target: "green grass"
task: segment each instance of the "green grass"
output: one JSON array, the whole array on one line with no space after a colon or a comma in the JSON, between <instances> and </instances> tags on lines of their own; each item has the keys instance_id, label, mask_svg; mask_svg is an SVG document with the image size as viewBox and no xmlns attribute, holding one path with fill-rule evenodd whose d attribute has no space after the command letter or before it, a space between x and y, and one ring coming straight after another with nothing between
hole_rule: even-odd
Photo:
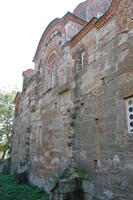
<instances>
[{"instance_id":1,"label":"green grass","mask_svg":"<svg viewBox=\"0 0 133 200\"><path fill-rule=\"evenodd\" d=\"M49 199L47 194L42 190L37 188L37 187L30 185L27 184L23 185L17 185L15 182L13 177L8 175L1 175L0 173L0 200L47 200Z\"/></svg>"}]
</instances>

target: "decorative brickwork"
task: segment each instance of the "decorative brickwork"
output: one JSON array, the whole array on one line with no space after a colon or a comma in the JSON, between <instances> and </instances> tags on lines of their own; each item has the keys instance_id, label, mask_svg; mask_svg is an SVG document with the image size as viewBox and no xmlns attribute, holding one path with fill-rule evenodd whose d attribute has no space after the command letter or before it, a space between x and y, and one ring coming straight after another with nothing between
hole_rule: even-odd
<instances>
[{"instance_id":1,"label":"decorative brickwork","mask_svg":"<svg viewBox=\"0 0 133 200\"><path fill-rule=\"evenodd\" d=\"M85 21L69 12L67 13L66 14L62 19L58 19L58 18L53 20L48 26L44 32L40 40L35 56L34 55L33 61L35 62L37 58L40 51L40 50L45 38L46 38L47 34L51 34L49 32L51 31L49 30L59 24L60 26L60 23L62 27L62 24L66 24L69 20L74 22L82 26L83 27L86 23Z\"/></svg>"},{"instance_id":2,"label":"decorative brickwork","mask_svg":"<svg viewBox=\"0 0 133 200\"><path fill-rule=\"evenodd\" d=\"M73 49L74 45L76 45L87 33L93 29L95 24L97 20L97 18L93 18L79 33L71 40L70 44Z\"/></svg>"},{"instance_id":3,"label":"decorative brickwork","mask_svg":"<svg viewBox=\"0 0 133 200\"><path fill-rule=\"evenodd\" d=\"M78 5L74 11L74 14L87 21L87 22L89 21L94 17L98 17L98 18L102 16L109 8L110 6L110 2L111 4L112 0L88 0Z\"/></svg>"},{"instance_id":4,"label":"decorative brickwork","mask_svg":"<svg viewBox=\"0 0 133 200\"><path fill-rule=\"evenodd\" d=\"M22 75L23 75L24 79L25 79L32 76L34 74L34 70L30 69L29 69L25 71L24 71Z\"/></svg>"},{"instance_id":5,"label":"decorative brickwork","mask_svg":"<svg viewBox=\"0 0 133 200\"><path fill-rule=\"evenodd\" d=\"M106 10L111 1L105 0L89 0L82 3L75 9L74 14L68 12L62 19L55 19L46 29L40 41L34 58L35 66L35 70L28 70L23 73L24 79L22 92L17 94L15 101L14 135L13 137L11 161L11 173L23 166L29 169L29 181L33 184L42 187L51 194L50 200L87 200L91 199L114 200L133 200L133 136L132 132L133 122L132 116L133 108L133 0L113 0L108 10ZM93 17L88 23L82 19L86 7L89 16L105 9L106 12L99 18Z\"/></svg>"},{"instance_id":6,"label":"decorative brickwork","mask_svg":"<svg viewBox=\"0 0 133 200\"><path fill-rule=\"evenodd\" d=\"M116 13L117 10L120 2L120 0L116 0L112 2L111 6L107 12L98 20L96 19L98 18L93 18L78 34L74 37L75 38L71 40L71 47L72 47L77 43L90 31L94 28L96 27L98 29L102 28L102 27L110 21Z\"/></svg>"}]
</instances>

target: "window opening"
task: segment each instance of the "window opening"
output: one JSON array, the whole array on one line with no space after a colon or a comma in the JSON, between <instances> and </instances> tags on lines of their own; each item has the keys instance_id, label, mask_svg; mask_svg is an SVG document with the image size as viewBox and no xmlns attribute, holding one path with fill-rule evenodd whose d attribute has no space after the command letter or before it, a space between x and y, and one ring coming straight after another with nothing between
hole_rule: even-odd
<instances>
[{"instance_id":1,"label":"window opening","mask_svg":"<svg viewBox=\"0 0 133 200\"><path fill-rule=\"evenodd\" d=\"M127 98L126 101L126 105L127 119L128 132L133 134L133 97L129 97L131 98Z\"/></svg>"},{"instance_id":2,"label":"window opening","mask_svg":"<svg viewBox=\"0 0 133 200\"><path fill-rule=\"evenodd\" d=\"M76 59L76 72L78 72L82 70L84 66L85 62L85 53L83 49L82 51L77 54Z\"/></svg>"}]
</instances>

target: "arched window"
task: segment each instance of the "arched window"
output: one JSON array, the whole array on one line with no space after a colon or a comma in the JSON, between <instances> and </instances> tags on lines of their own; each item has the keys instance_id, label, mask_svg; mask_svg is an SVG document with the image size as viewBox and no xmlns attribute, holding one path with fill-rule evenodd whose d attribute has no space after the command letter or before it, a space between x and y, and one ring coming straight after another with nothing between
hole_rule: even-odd
<instances>
[{"instance_id":1,"label":"arched window","mask_svg":"<svg viewBox=\"0 0 133 200\"><path fill-rule=\"evenodd\" d=\"M45 92L46 92L51 89L55 87L56 83L56 70L57 62L57 58L55 54L55 53L51 55L48 60L45 70L45 79L44 88Z\"/></svg>"},{"instance_id":2,"label":"arched window","mask_svg":"<svg viewBox=\"0 0 133 200\"><path fill-rule=\"evenodd\" d=\"M81 51L77 53L75 59L76 69L76 73L80 72L83 68L85 64L85 52L86 51L82 50Z\"/></svg>"}]
</instances>

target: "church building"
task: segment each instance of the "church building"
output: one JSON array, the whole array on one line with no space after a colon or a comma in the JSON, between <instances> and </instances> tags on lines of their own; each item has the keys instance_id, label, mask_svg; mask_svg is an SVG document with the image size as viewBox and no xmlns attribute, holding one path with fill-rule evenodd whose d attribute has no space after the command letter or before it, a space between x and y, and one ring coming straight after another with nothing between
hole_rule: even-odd
<instances>
[{"instance_id":1,"label":"church building","mask_svg":"<svg viewBox=\"0 0 133 200\"><path fill-rule=\"evenodd\" d=\"M34 70L28 69L23 72L23 85L22 92L18 93L15 99L15 114L13 127L14 131L11 156L11 173L13 173L18 169L27 168L29 181L33 184L44 188L47 192L51 194L51 200L133 200L133 0L86 0L78 5L72 13L68 12L61 18L54 19L45 29L37 47L33 61L35 64ZM77 191L77 187L79 192L77 197Z\"/></svg>"}]
</instances>

